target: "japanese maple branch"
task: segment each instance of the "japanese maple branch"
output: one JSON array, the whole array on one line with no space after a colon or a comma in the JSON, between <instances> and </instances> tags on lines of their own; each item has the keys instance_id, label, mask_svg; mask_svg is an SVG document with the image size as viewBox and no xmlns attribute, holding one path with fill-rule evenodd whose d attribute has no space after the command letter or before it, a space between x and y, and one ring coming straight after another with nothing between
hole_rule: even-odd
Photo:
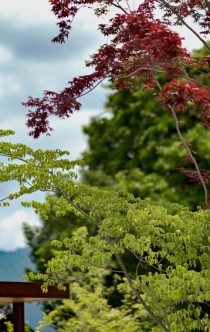
<instances>
[{"instance_id":1,"label":"japanese maple branch","mask_svg":"<svg viewBox=\"0 0 210 332\"><path fill-rule=\"evenodd\" d=\"M176 128L177 133L181 141L189 156L193 163L197 173L199 179L203 187L205 198L205 203L207 208L210 209L210 205L208 201L208 193L206 185L201 173L198 165L197 162L192 153L181 132L180 129L178 120L175 112L172 106L171 105L167 105L170 109L173 116L175 122Z\"/></svg>"},{"instance_id":2,"label":"japanese maple branch","mask_svg":"<svg viewBox=\"0 0 210 332\"><path fill-rule=\"evenodd\" d=\"M119 3L117 0L115 4L114 0L112 3L113 6L121 10L127 15L128 13Z\"/></svg>"},{"instance_id":3,"label":"japanese maple branch","mask_svg":"<svg viewBox=\"0 0 210 332\"><path fill-rule=\"evenodd\" d=\"M175 8L169 4L164 0L158 0L159 3L163 5L167 8L170 9L171 12L178 17L179 21L184 25L205 45L206 49L207 47L210 51L210 47L209 46L201 36L191 27L187 24L181 15L177 12L176 8Z\"/></svg>"},{"instance_id":4,"label":"japanese maple branch","mask_svg":"<svg viewBox=\"0 0 210 332\"><path fill-rule=\"evenodd\" d=\"M98 86L106 79L104 78L103 78L97 82L92 88L89 88L89 90L84 92L85 93L82 93L77 97L80 98L88 94L92 91Z\"/></svg>"},{"instance_id":5,"label":"japanese maple branch","mask_svg":"<svg viewBox=\"0 0 210 332\"><path fill-rule=\"evenodd\" d=\"M175 123L176 130L179 137L191 160L193 163L199 179L204 191L205 203L206 207L209 209L210 209L210 205L208 199L208 191L206 185L199 168L198 164L191 151L180 130L179 123L175 112L173 107L169 104L168 106L173 116ZM156 72L155 71L151 69L151 70L156 81L156 83L159 89L162 90L162 88L157 78Z\"/></svg>"},{"instance_id":6,"label":"japanese maple branch","mask_svg":"<svg viewBox=\"0 0 210 332\"><path fill-rule=\"evenodd\" d=\"M193 163L199 179L203 187L205 199L205 204L208 209L210 209L210 205L208 201L208 191L205 182L203 178L196 160L192 154L191 150L189 149L188 145L183 136L181 132L176 114L172 106L170 104L169 107L172 113L173 117L175 121L176 130L179 137L181 141L189 156ZM154 68L144 67L143 69L146 70L150 70L153 76L160 91L162 90L162 88L157 78L156 70ZM140 68L138 68L133 72L129 75L126 77L130 77L134 74L142 69L141 66ZM190 80L190 78L186 70L184 72L186 76L186 78Z\"/></svg>"}]
</instances>

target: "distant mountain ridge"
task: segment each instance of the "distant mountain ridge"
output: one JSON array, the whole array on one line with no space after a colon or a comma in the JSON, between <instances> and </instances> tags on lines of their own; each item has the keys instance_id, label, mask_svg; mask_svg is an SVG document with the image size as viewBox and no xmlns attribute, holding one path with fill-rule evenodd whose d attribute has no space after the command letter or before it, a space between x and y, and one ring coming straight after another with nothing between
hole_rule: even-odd
<instances>
[{"instance_id":1,"label":"distant mountain ridge","mask_svg":"<svg viewBox=\"0 0 210 332\"><path fill-rule=\"evenodd\" d=\"M26 268L33 269L35 268L34 264L31 261L29 256L30 254L30 248L22 248L24 249L19 249L15 251L8 252L4 251L0 251L0 281L24 281L24 277L25 271Z\"/></svg>"},{"instance_id":2,"label":"distant mountain ridge","mask_svg":"<svg viewBox=\"0 0 210 332\"><path fill-rule=\"evenodd\" d=\"M30 248L22 248L12 252L0 251L0 281L24 281L24 276L26 267L27 268L35 271L35 265L31 261L29 256L30 254ZM42 317L41 314L42 309L40 304L35 302L31 303L25 304L25 320L34 330L37 326L39 321ZM45 328L42 332L50 332L53 330L50 328Z\"/></svg>"}]
</instances>

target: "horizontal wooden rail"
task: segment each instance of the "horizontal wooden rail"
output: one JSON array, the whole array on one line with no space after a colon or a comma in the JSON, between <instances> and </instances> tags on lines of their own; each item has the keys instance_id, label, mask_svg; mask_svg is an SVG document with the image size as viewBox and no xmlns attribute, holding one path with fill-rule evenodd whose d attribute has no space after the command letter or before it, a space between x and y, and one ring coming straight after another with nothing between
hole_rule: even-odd
<instances>
[{"instance_id":1,"label":"horizontal wooden rail","mask_svg":"<svg viewBox=\"0 0 210 332\"><path fill-rule=\"evenodd\" d=\"M23 302L40 301L46 301L49 299L64 299L69 298L69 286L70 285L66 284L66 290L60 290L55 286L49 286L47 294L43 292L41 288L42 283L38 282L10 282L0 281L0 304L7 303Z\"/></svg>"}]
</instances>

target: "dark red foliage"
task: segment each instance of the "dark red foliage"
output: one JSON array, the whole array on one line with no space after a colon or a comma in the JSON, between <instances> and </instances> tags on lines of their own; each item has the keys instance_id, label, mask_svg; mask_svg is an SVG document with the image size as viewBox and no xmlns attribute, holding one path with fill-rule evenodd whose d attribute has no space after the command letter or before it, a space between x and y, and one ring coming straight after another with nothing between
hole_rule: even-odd
<instances>
[{"instance_id":1,"label":"dark red foliage","mask_svg":"<svg viewBox=\"0 0 210 332\"><path fill-rule=\"evenodd\" d=\"M78 11L76 6L71 4L73 2L69 0L62 1L64 0L49 0L50 3L52 7L52 10L55 15L58 19L58 23L57 23L60 32L58 36L51 41L56 42L63 43L68 36L71 28L71 24L73 19L77 12Z\"/></svg>"},{"instance_id":2,"label":"dark red foliage","mask_svg":"<svg viewBox=\"0 0 210 332\"><path fill-rule=\"evenodd\" d=\"M166 83L160 94L162 102L166 110L169 106L173 106L174 112L183 112L190 106L196 107L202 110L203 118L203 125L210 129L210 89L189 81L181 81L177 79L173 79L170 83Z\"/></svg>"},{"instance_id":3,"label":"dark red foliage","mask_svg":"<svg viewBox=\"0 0 210 332\"><path fill-rule=\"evenodd\" d=\"M23 105L29 108L27 126L33 130L29 134L37 138L41 133L49 133L48 129L51 130L47 119L51 115L55 115L62 118L67 117L73 112L80 109L80 104L77 99L90 91L107 77L114 85L118 89L128 88L132 79L143 77L149 86L156 84L155 75L156 71L164 71L166 75L170 76L174 74L178 75L180 71L178 64L180 60L190 55L181 47L181 40L177 34L171 31L163 24L158 20L150 19L151 13L151 8L147 8L142 12L141 5L138 10L129 14L117 14L111 21L111 25L100 25L100 31L105 35L110 37L114 35L109 44L105 44L94 54L86 65L94 68L93 74L75 78L69 83L71 85L59 93L49 91L45 91L43 99L39 99L30 97ZM34 113L31 109L35 108Z\"/></svg>"},{"instance_id":4,"label":"dark red foliage","mask_svg":"<svg viewBox=\"0 0 210 332\"><path fill-rule=\"evenodd\" d=\"M114 50L112 53L115 57L111 75L115 74L115 80L123 80L123 76L138 77L146 76L153 77L154 71L164 70L167 74L178 73L177 62L180 58L189 57L188 53L181 47L181 40L177 33L173 32L165 25L156 20L148 18L149 15L142 12L141 8L138 10L129 14L116 15L111 25L100 25L100 31L106 36L114 35L114 38L109 42ZM92 56L93 61L89 62L88 65L92 65L99 64L103 58L108 57L108 52L104 52L105 48L103 48L103 53L99 52ZM113 73L117 68L120 69Z\"/></svg>"},{"instance_id":5,"label":"dark red foliage","mask_svg":"<svg viewBox=\"0 0 210 332\"><path fill-rule=\"evenodd\" d=\"M49 0L49 1L51 5L52 9L51 9L57 18L58 20L59 34L52 40L53 42L64 43L66 38L68 38L69 33L71 29L71 25L75 16L80 9L86 7L97 4L97 8L94 10L96 15L100 15L107 12L107 8L112 4L112 1L106 0L100 1L102 0Z\"/></svg>"},{"instance_id":6,"label":"dark red foliage","mask_svg":"<svg viewBox=\"0 0 210 332\"><path fill-rule=\"evenodd\" d=\"M165 13L163 19L167 25L172 16L176 24L180 25L182 19L190 17L201 26L203 35L207 35L210 31L210 2L207 0L181 0L183 1L175 0L170 1L164 0L144 0L142 4L139 7L142 13L149 15L151 19L154 18L153 10L159 5ZM58 19L57 25L59 26L60 32L58 36L53 39L53 42L63 43L68 36L72 22L75 16L80 9L86 7L92 8L96 15L100 16L107 13L110 7L117 7L126 14L130 13L129 0L126 6L124 1L104 0L49 0L53 12Z\"/></svg>"},{"instance_id":7,"label":"dark red foliage","mask_svg":"<svg viewBox=\"0 0 210 332\"><path fill-rule=\"evenodd\" d=\"M95 88L99 84L100 84L104 78L96 74L82 76L74 79L69 83L69 87L65 88L61 93L58 93L50 91L45 91L43 99L29 97L27 102L21 104L29 108L27 126L32 129L29 135L37 138L44 133L49 135L49 132L53 130L49 125L48 118L52 115L57 116L61 118L69 117L74 111L78 111L82 105L77 101L77 97L81 97ZM35 108L35 111L31 111L31 108Z\"/></svg>"},{"instance_id":8,"label":"dark red foliage","mask_svg":"<svg viewBox=\"0 0 210 332\"><path fill-rule=\"evenodd\" d=\"M178 168L179 171L184 174L189 178L189 181L194 182L196 182L200 184L201 182L200 178L199 177L197 172L195 171L191 171L184 168ZM210 171L202 169L200 169L200 174L201 174L203 181L204 179L205 184L208 184L210 180Z\"/></svg>"},{"instance_id":9,"label":"dark red foliage","mask_svg":"<svg viewBox=\"0 0 210 332\"><path fill-rule=\"evenodd\" d=\"M59 33L52 42L64 43L70 32L74 18L79 10L85 7L92 9L96 16L101 16L106 14L113 8L119 11L108 23L99 25L99 30L108 40L107 44L102 45L96 53L92 55L86 65L93 68L93 73L75 78L59 93L45 90L43 98L37 98L29 97L27 102L22 104L29 109L28 114L27 125L31 130L29 134L36 138L43 134L49 135L52 129L49 125L49 116L55 116L62 118L69 117L74 111L78 111L81 105L78 99L91 91L105 79L109 80L116 89L130 88L131 84L135 84L135 80L141 78L144 87L148 89L159 89L159 96L165 110L170 109L175 117L176 127L180 125L181 121L176 119L175 112L184 112L192 107L203 113L203 125L210 129L210 89L203 84L208 80L204 79L204 83L197 81L196 73L188 76L186 68L195 73L201 70L207 74L209 58L205 57L198 59L192 57L182 46L182 40L179 35L170 29L171 25L185 25L202 41L206 48L210 49L207 43L202 38L200 34L207 35L210 31L210 2L205 0L142 0L140 5L128 0L49 0L53 12L58 20ZM210 181L210 172L199 168L195 159L196 152L192 150L190 144L184 142L184 146L188 152L186 159L197 171L190 171L180 167L180 171L188 176L190 180L202 184L204 189L206 206L210 209L210 203L207 198L207 190L205 186ZM201 31L194 31L184 20L189 17L201 27ZM157 78L157 73L161 73L167 83L162 87ZM159 6L163 12L162 19L156 17L156 13ZM184 141L178 128L179 137Z\"/></svg>"},{"instance_id":10,"label":"dark red foliage","mask_svg":"<svg viewBox=\"0 0 210 332\"><path fill-rule=\"evenodd\" d=\"M48 134L52 129L49 125L48 119L52 114L61 118L69 117L71 113L80 109L78 98L89 92L106 78L118 89L128 88L136 79L141 77L149 89L159 84L155 73L162 72L168 80L183 74L183 64L192 59L181 45L182 41L178 34L169 29L169 21L170 17L176 17L176 23L180 23L183 18L190 16L207 30L209 22L209 2L198 0L179 1L151 0L145 0L134 10L130 10L129 1L101 0L49 0L53 12L58 19L59 35L52 40L56 42L63 43L68 36L74 18L80 9L86 7L92 8L96 15L106 14L110 8L117 7L120 13L109 20L109 24L102 24L98 26L101 33L109 38L109 43L102 45L96 53L92 55L86 65L93 68L93 73L76 78L69 82L69 86L59 93L49 91L45 91L42 99L30 97L23 105L29 108L27 124L31 130L29 134L37 138L42 133ZM189 81L182 81L176 78L164 87L160 95L165 107L174 105L176 112L185 110L189 102L202 109L204 126L210 128L209 112L209 91L203 87ZM165 13L162 20L155 18L155 12L157 6L161 6Z\"/></svg>"}]
</instances>

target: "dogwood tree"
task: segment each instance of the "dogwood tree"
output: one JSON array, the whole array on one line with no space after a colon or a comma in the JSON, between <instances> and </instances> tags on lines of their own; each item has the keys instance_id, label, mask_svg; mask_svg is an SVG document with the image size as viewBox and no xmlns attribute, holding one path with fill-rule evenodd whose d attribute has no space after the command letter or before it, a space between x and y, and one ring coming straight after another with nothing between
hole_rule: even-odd
<instances>
[{"instance_id":1,"label":"dogwood tree","mask_svg":"<svg viewBox=\"0 0 210 332\"><path fill-rule=\"evenodd\" d=\"M13 144L7 141L0 141L0 156L6 158L6 162L1 164L0 181L5 182L16 181L18 188L7 197L1 197L1 206L7 206L11 201L20 197L24 200L24 195L40 191L49 192L45 202L40 202L36 200L28 201L21 203L26 207L33 207L43 218L47 219L50 211L54 211L57 217L68 215L70 211L77 216L92 223L98 231L95 235L90 235L85 226L80 227L69 237L51 242L55 249L53 258L47 262L46 273L39 274L29 273L29 279L44 281L43 290L47 291L47 286L57 284L60 288L64 282L73 282L71 301L64 304L61 310L75 310L69 321L62 321L61 330L71 331L71 321L73 331L83 331L86 323L90 331L102 331L105 321L111 332L122 328L121 319L130 326L132 331L140 331L142 317L154 321L150 326L152 332L163 331L210 331L209 304L210 248L209 250L210 218L209 210L198 209L195 213L177 204L171 205L170 211L147 200L141 200L123 190L105 190L71 181L77 176L73 168L83 162L69 160L67 152L46 150L34 150L23 144ZM118 310L110 312L106 298L99 300L99 294L103 297L103 285L102 281L105 275L115 271L123 277L118 287L125 297L122 311ZM59 309L49 314L50 321L54 318L59 322ZM14 133L11 131L0 131L1 136ZM136 269L130 269L129 259L136 265ZM80 315L81 307L85 309L84 316ZM81 318L80 322L74 319L75 315ZM94 304L89 308L90 304L94 299ZM88 286L84 280L89 280ZM97 321L92 318L96 315Z\"/></svg>"}]
</instances>

